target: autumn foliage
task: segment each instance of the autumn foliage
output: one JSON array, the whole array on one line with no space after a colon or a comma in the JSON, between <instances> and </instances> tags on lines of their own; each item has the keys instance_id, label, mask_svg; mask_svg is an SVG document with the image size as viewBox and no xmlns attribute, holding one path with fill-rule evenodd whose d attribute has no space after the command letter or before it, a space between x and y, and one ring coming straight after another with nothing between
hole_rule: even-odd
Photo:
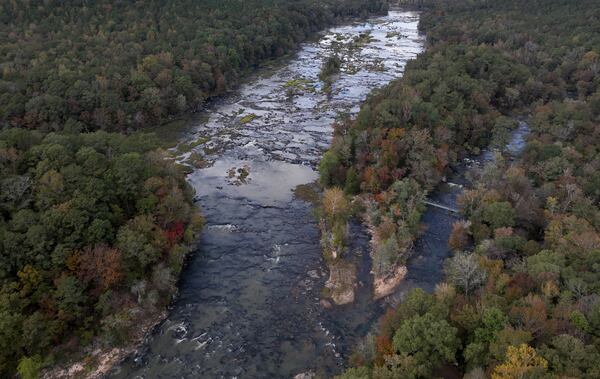
<instances>
[{"instance_id":1,"label":"autumn foliage","mask_svg":"<svg viewBox=\"0 0 600 379\"><path fill-rule=\"evenodd\" d=\"M375 192L374 200L394 210L394 205L385 202L389 182L378 182L376 173L383 168L413 177L426 188L465 154L489 143L500 148L497 157L480 169L458 202L465 221L455 222L447 245L455 252L445 262L445 280L432 295L418 289L409 292L395 309L388 311L380 323L380 331L373 344L377 354L362 367L365 376L355 375L358 371L348 371L339 378L386 377L429 378L454 361L467 378L515 379L520 378L600 378L600 229L600 58L600 39L590 27L600 15L600 8L593 1L569 2L554 0L530 3L508 0L488 2L438 2L425 0L418 3L425 7L420 26L427 32L430 49L407 67L406 75L366 103L353 125L357 137L356 152L363 150L358 159L339 163L363 171L361 190ZM522 149L505 148L516 113L526 113L529 132ZM387 219L383 219L376 233L389 236ZM454 335L459 339L458 347L439 355L442 346L452 346ZM403 97L408 85L416 89L411 103ZM393 336L395 351L386 354L388 337ZM396 134L381 131L401 127L394 144L389 139ZM432 368L431 356L439 360ZM424 356L434 346L440 349ZM431 152L424 143L434 145Z\"/></svg>"},{"instance_id":2,"label":"autumn foliage","mask_svg":"<svg viewBox=\"0 0 600 379\"><path fill-rule=\"evenodd\" d=\"M13 372L21 361L24 367L41 366L40 358L48 355L69 354L90 343L116 345L127 342L130 329L151 318L168 304L173 293L173 284L183 264L183 259L201 224L201 219L192 206L192 191L174 165L164 159L151 136L141 135L127 136L102 132L82 134L54 133L46 134L20 129L10 129L0 132L0 185L2 189L0 202L0 376Z\"/></svg>"}]
</instances>

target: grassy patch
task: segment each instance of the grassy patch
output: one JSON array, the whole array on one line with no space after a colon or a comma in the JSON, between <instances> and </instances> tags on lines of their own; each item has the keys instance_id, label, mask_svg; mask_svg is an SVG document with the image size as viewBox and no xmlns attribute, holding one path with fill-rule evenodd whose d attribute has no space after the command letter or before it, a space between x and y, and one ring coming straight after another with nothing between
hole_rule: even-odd
<instances>
[{"instance_id":1,"label":"grassy patch","mask_svg":"<svg viewBox=\"0 0 600 379\"><path fill-rule=\"evenodd\" d=\"M237 167L233 167L227 170L228 176L231 184L238 185L247 184L250 180L249 176L250 174L250 168L247 164L243 166L238 168Z\"/></svg>"},{"instance_id":2,"label":"grassy patch","mask_svg":"<svg viewBox=\"0 0 600 379\"><path fill-rule=\"evenodd\" d=\"M307 184L303 184L299 185L293 189L294 197L303 201L311 203L315 205L319 203L320 199L320 194L316 183L311 183Z\"/></svg>"},{"instance_id":3,"label":"grassy patch","mask_svg":"<svg viewBox=\"0 0 600 379\"><path fill-rule=\"evenodd\" d=\"M194 169L191 167L187 165L183 164L176 164L176 168L184 175L186 175L190 174L194 172Z\"/></svg>"},{"instance_id":4,"label":"grassy patch","mask_svg":"<svg viewBox=\"0 0 600 379\"><path fill-rule=\"evenodd\" d=\"M285 83L283 86L288 94L288 95L292 95L307 92L311 93L315 92L315 87L311 81L307 79L301 78L295 78L297 79L292 79Z\"/></svg>"},{"instance_id":5,"label":"grassy patch","mask_svg":"<svg viewBox=\"0 0 600 379\"><path fill-rule=\"evenodd\" d=\"M207 167L207 161L199 154L195 152L193 152L186 161L185 163L187 163L198 169L204 168Z\"/></svg>"},{"instance_id":6,"label":"grassy patch","mask_svg":"<svg viewBox=\"0 0 600 379\"><path fill-rule=\"evenodd\" d=\"M332 292L330 288L326 287L323 287L321 291L321 297L325 299L330 298L332 296Z\"/></svg>"},{"instance_id":7,"label":"grassy patch","mask_svg":"<svg viewBox=\"0 0 600 379\"><path fill-rule=\"evenodd\" d=\"M210 138L208 137L203 136L194 141L189 142L187 143L183 143L177 146L177 153L179 154L183 154L187 153L191 151L198 146L204 144L210 140Z\"/></svg>"},{"instance_id":8,"label":"grassy patch","mask_svg":"<svg viewBox=\"0 0 600 379\"><path fill-rule=\"evenodd\" d=\"M259 116L253 113L252 113L242 117L239 122L241 123L239 124L246 124L251 122L257 118L259 118Z\"/></svg>"},{"instance_id":9,"label":"grassy patch","mask_svg":"<svg viewBox=\"0 0 600 379\"><path fill-rule=\"evenodd\" d=\"M371 42L375 39L371 36L370 32L364 32L366 33L361 33L357 36L353 38L352 44L353 46L351 47L362 47Z\"/></svg>"},{"instance_id":10,"label":"grassy patch","mask_svg":"<svg viewBox=\"0 0 600 379\"><path fill-rule=\"evenodd\" d=\"M382 59L377 59L372 62L366 65L365 67L370 71L381 72L385 71L385 66Z\"/></svg>"},{"instance_id":11,"label":"grassy patch","mask_svg":"<svg viewBox=\"0 0 600 379\"><path fill-rule=\"evenodd\" d=\"M342 34L338 33L335 36L335 40L338 41L342 41L347 38Z\"/></svg>"}]
</instances>

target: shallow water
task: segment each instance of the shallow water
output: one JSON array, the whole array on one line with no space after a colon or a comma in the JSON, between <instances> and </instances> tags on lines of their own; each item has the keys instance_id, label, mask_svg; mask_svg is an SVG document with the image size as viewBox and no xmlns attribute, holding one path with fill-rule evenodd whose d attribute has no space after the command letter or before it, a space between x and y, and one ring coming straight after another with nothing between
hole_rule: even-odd
<instances>
[{"instance_id":1,"label":"shallow water","mask_svg":"<svg viewBox=\"0 0 600 379\"><path fill-rule=\"evenodd\" d=\"M331 138L331 125L339 112L356 113L368 93L401 75L406 62L422 50L424 40L417 32L418 13L391 11L387 16L327 30L317 42L304 44L296 56L275 69L264 69L238 91L213 103L198 119L181 143L195 146L193 150L209 163L207 167L194 170L187 178L197 191L197 199L207 220L200 248L191 259L180 280L180 294L167 319L136 354L114 370L111 378L289 378L308 371L327 376L340 372L353 348L373 327L386 306L399 303L410 289L417 287L430 291L443 279L443 262L450 254L447 244L452 225L459 215L429 205L422 219L424 232L415 242L406 277L394 294L378 302L373 302L368 247L369 238L363 226L353 221L350 225L350 259L357 268L358 286L354 303L325 310L319 304L321 290L327 278L327 270L321 255L318 230L311 205L293 197L294 187L317 180L315 167ZM470 178L496 159L497 149L486 149L478 156L465 159L429 197L430 202L453 208ZM321 62L334 51L342 55L345 63L329 94L322 93L318 75ZM510 160L522 152L530 128L521 120L502 151ZM364 32L370 32L371 40L363 46L333 48L332 41L347 42ZM301 81L303 89L290 96L286 87L292 79ZM188 165L191 152L177 155L180 162ZM239 121L250 114L258 116L246 123Z\"/></svg>"},{"instance_id":2,"label":"shallow water","mask_svg":"<svg viewBox=\"0 0 600 379\"><path fill-rule=\"evenodd\" d=\"M189 164L192 152L209 163L207 168L196 169L187 177L196 190L200 207L207 220L200 247L182 274L179 296L168 318L149 339L140 351L115 370L114 378L171 378L175 377L214 378L288 378L305 370L328 375L340 371L352 345L367 332L381 312L381 305L371 301L368 270L367 236L361 225L352 225L354 261L360 262L359 277L363 279L354 304L327 310L319 306L320 292L327 275L320 251L318 230L310 204L294 198L292 191L296 186L317 180L315 167L331 139L331 125L339 113L356 113L369 92L402 75L406 63L422 50L424 39L417 33L418 13L392 11L386 16L334 28L323 33L318 41L304 44L296 55L276 68L260 72L234 93L214 102L181 143L193 147L191 152L178 154L178 161ZM318 76L322 61L334 52L340 54L344 63L330 93L325 93ZM370 38L360 38L360 43L350 43L361 34L370 33Z\"/></svg>"},{"instance_id":3,"label":"shallow water","mask_svg":"<svg viewBox=\"0 0 600 379\"><path fill-rule=\"evenodd\" d=\"M136 354L114 370L111 378L290 378L297 373L311 371L326 377L341 371L353 346L370 331L386 305L398 304L410 289L417 287L430 291L443 279L443 263L450 253L447 244L452 224L459 216L429 205L422 220L425 231L415 243L406 278L394 294L379 302L372 301L368 237L363 226L354 222L350 225L351 245L349 258L357 267L358 286L354 304L326 309L319 306L320 292L328 275L319 244L319 235L311 205L293 197L292 190L298 185L313 182L318 177L315 167L331 138L331 125L340 111L355 114L368 93L401 75L406 63L423 49L423 38L417 34L418 13L393 11L387 16L327 30L317 42L304 44L294 57L274 68L261 70L236 92L214 102L192 125L181 145L194 145L191 152L176 154L180 162L187 164L193 151L208 163L206 167L194 170L187 178L197 191L197 199L207 220L199 251L192 257L180 280L180 294L167 319ZM468 179L496 157L496 150L486 149L478 156L464 161L428 198L431 202L453 208ZM321 62L334 51L343 57L344 65L329 94L323 93L318 77ZM521 121L502 152L515 158L523 150L529 127ZM372 38L366 44L349 48L347 41L369 31ZM292 96L289 92L290 80L298 84ZM334 40L347 45L336 48Z\"/></svg>"},{"instance_id":4,"label":"shallow water","mask_svg":"<svg viewBox=\"0 0 600 379\"><path fill-rule=\"evenodd\" d=\"M458 214L432 206L428 206L422 218L422 224L425 229L423 233L415 242L412 255L407 265L408 271L405 279L393 294L385 300L392 305L399 304L411 288L422 288L428 291L433 291L435 287L444 277L443 265L445 260L451 253L448 247L448 240L452 230L452 224L461 218ZM510 132L506 145L500 150L492 148L484 149L478 156L467 158L454 168L454 172L448 177L446 182L441 184L429 195L428 200L434 203L454 209L458 208L457 199L462 193L464 187L470 186L470 178L478 176L486 165L495 163L498 152L510 160L518 157L525 147L527 137L530 130L528 124L520 120L517 127Z\"/></svg>"}]
</instances>

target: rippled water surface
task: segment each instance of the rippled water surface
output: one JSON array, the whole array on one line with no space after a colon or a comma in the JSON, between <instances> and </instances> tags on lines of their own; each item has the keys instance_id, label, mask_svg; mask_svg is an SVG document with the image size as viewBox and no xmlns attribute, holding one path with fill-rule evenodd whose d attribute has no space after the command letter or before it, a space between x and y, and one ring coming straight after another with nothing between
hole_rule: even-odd
<instances>
[{"instance_id":1,"label":"rippled water surface","mask_svg":"<svg viewBox=\"0 0 600 379\"><path fill-rule=\"evenodd\" d=\"M297 185L312 182L317 178L315 166L331 138L331 124L340 112L355 113L368 93L402 74L405 64L423 49L423 38L417 34L418 14L409 12L392 11L386 16L327 30L316 42L303 44L296 55L276 68L258 73L236 92L214 102L207 110L202 122L196 122L179 146L178 160L189 164L202 158L205 168L195 168L188 178L198 193L198 202L207 220L200 247L182 274L179 297L168 318L149 339L139 353L116 369L114 378L288 378L300 372L334 373L340 370L353 342L365 334L380 313L379 305L370 300L368 284L359 288L355 304L327 310L319 305L320 290L326 279L326 271L320 252L318 231L310 205L293 197L292 191ZM328 95L317 76L323 60L335 51L343 58L342 73L336 78ZM356 261L368 260L366 249L368 239L361 226L353 225ZM362 277L369 275L362 264Z\"/></svg>"}]
</instances>

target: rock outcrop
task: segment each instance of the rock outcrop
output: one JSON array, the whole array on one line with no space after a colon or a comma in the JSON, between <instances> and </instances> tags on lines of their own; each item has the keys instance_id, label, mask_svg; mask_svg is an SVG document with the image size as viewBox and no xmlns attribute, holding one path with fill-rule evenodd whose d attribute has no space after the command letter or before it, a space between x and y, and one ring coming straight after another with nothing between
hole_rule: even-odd
<instances>
[{"instance_id":1,"label":"rock outcrop","mask_svg":"<svg viewBox=\"0 0 600 379\"><path fill-rule=\"evenodd\" d=\"M402 282L406 275L407 271L407 267L403 265L401 266L397 266L392 273L382 277L375 276L373 285L374 289L374 298L379 299L387 296L393 293L398 285Z\"/></svg>"},{"instance_id":2,"label":"rock outcrop","mask_svg":"<svg viewBox=\"0 0 600 379\"><path fill-rule=\"evenodd\" d=\"M336 305L340 305L352 303L355 297L356 279L356 267L351 263L340 260L329 265L330 276L325 285L324 297L329 297Z\"/></svg>"}]
</instances>

